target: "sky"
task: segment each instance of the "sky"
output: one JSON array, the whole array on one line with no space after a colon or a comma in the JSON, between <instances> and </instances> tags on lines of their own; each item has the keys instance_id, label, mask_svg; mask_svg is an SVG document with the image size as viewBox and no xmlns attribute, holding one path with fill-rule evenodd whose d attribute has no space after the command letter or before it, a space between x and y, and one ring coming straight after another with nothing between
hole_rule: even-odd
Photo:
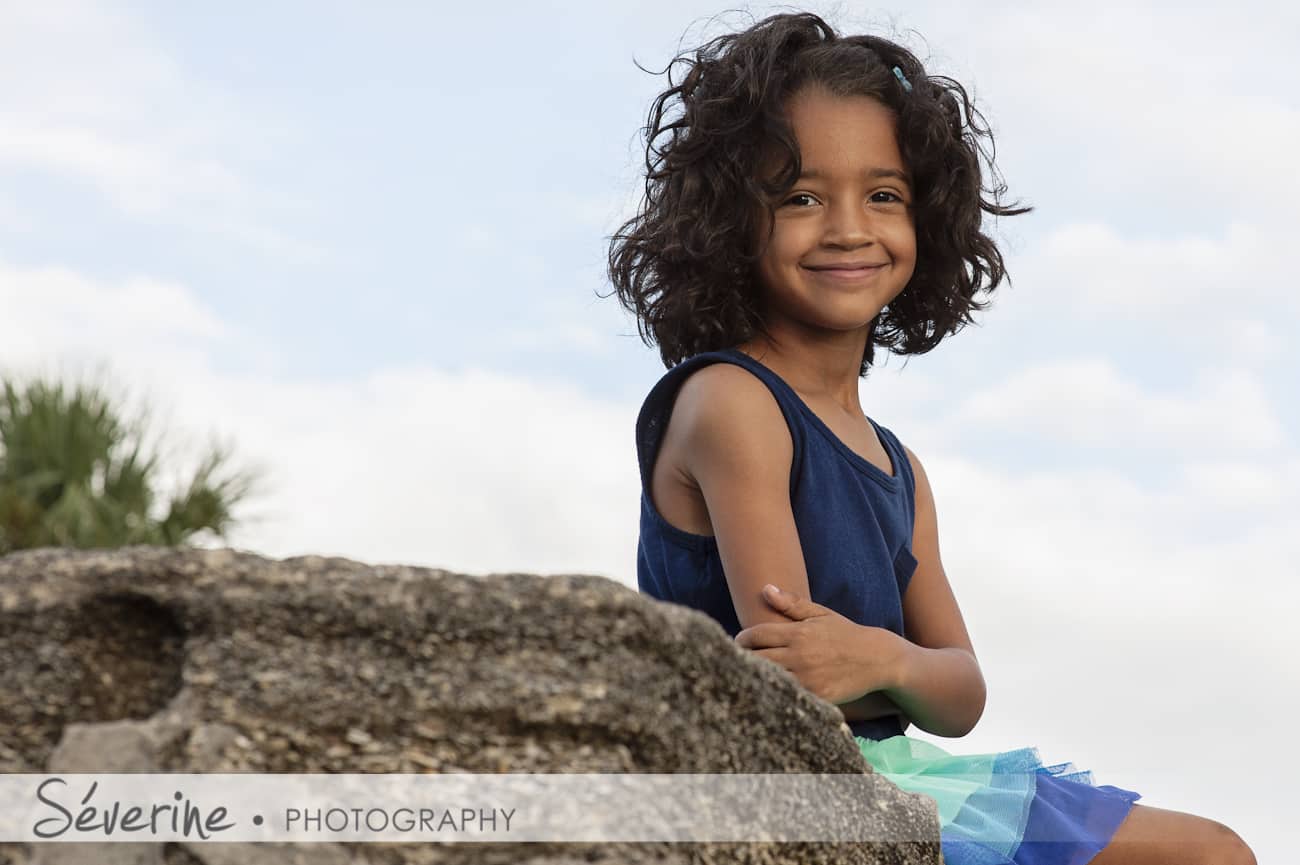
<instances>
[{"instance_id":1,"label":"sky","mask_svg":"<svg viewBox=\"0 0 1300 865\"><path fill-rule=\"evenodd\" d=\"M128 405L151 409L173 482L216 440L265 473L264 488L226 543L274 557L312 553L476 572L598 573L634 588L639 486L632 429L642 400L665 368L612 296L603 271L609 236L638 205L646 114L675 53L790 6L698 3L312 4L0 3L0 372L103 378ZM1095 4L894 2L807 4L842 32L872 32L904 42L929 68L965 83L997 134L997 161L1011 194L1036 210L991 224L1012 273L978 321L925 356L891 357L860 385L865 412L897 434L922 459L936 496L942 557L988 683L988 706L975 732L957 741L908 731L956 754L1037 746L1046 764L1071 761L1098 780L1143 793L1142 804L1203 815L1233 827L1264 861L1280 861L1299 696L1300 418L1296 397L1300 289L1293 265L1300 210L1299 10L1283 4Z\"/></svg>"}]
</instances>

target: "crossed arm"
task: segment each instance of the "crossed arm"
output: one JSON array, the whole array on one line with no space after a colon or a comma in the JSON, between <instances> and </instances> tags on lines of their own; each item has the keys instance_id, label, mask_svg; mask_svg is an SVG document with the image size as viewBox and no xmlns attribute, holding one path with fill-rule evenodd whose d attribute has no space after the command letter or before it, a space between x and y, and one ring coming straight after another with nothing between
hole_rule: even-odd
<instances>
[{"instance_id":1,"label":"crossed arm","mask_svg":"<svg viewBox=\"0 0 1300 865\"><path fill-rule=\"evenodd\" d=\"M985 684L958 607L940 561L934 501L923 467L910 449L906 449L916 481L916 508L912 552L919 562L902 602L908 640L884 629L860 626L810 601L806 569L788 494L793 445L784 417L764 384L745 370L729 364L715 364L692 374L682 386L671 422L683 424L685 468L706 501L732 599L743 629L736 642L786 667L810 690L840 706L847 720L867 720L895 713L933 735L952 737L968 734L983 713ZM804 605L799 615L791 605L783 609L761 591L766 582L779 586L788 602Z\"/></svg>"},{"instance_id":2,"label":"crossed arm","mask_svg":"<svg viewBox=\"0 0 1300 865\"><path fill-rule=\"evenodd\" d=\"M921 462L911 450L905 447L916 482L916 506L912 551L918 562L903 599L904 617L910 640L891 633L887 636L897 642L894 666L882 687L839 706L846 720L868 720L890 714L900 714L905 731L910 721L926 732L945 737L962 737L972 730L983 713L987 695L985 683L960 611L940 560L936 510L931 486ZM870 651L880 651L878 640Z\"/></svg>"},{"instance_id":3,"label":"crossed arm","mask_svg":"<svg viewBox=\"0 0 1300 865\"><path fill-rule=\"evenodd\" d=\"M847 720L863 720L898 713L924 730L938 736L959 737L970 733L982 712L985 699L984 683L975 655L959 647L925 648L885 629L856 625L828 608L784 592L762 597L790 620L782 624L760 624L739 632L736 643L755 650L787 668L814 693L839 705Z\"/></svg>"},{"instance_id":4,"label":"crossed arm","mask_svg":"<svg viewBox=\"0 0 1300 865\"><path fill-rule=\"evenodd\" d=\"M916 482L916 509L912 551L919 562L902 601L908 639L883 629L837 621L841 654L848 654L848 662L840 665L851 679L860 670L867 678L828 687L824 676L817 684L832 693L859 693L862 686L871 689L865 694L838 704L847 720L868 720L891 714L901 715L905 730L909 721L931 734L956 738L971 732L981 716L986 702L986 687L959 609L940 561L934 498L922 464L912 451L906 448ZM761 596L796 628L820 615L839 615L789 592L775 597ZM782 636L747 637L744 630L736 638L742 645L781 646ZM800 670L804 659L783 651L777 661ZM751 634L769 626L756 625ZM817 633L832 633L830 629L818 628Z\"/></svg>"},{"instance_id":5,"label":"crossed arm","mask_svg":"<svg viewBox=\"0 0 1300 865\"><path fill-rule=\"evenodd\" d=\"M918 722L918 727L935 735L959 738L972 730L982 714L986 698L984 682L976 658L959 649L939 651L943 654L931 654L921 662L921 667L911 685L872 692L851 702L838 705L847 721L870 720L892 714L898 714L904 733L910 725L909 714L925 719L925 723ZM972 706L979 706L976 712L969 711ZM944 707L956 707L955 713Z\"/></svg>"},{"instance_id":6,"label":"crossed arm","mask_svg":"<svg viewBox=\"0 0 1300 865\"><path fill-rule=\"evenodd\" d=\"M910 726L910 722L899 707L888 695L885 691L873 691L861 697L838 706L846 721L852 722L873 720L891 715L897 715L904 731Z\"/></svg>"}]
</instances>

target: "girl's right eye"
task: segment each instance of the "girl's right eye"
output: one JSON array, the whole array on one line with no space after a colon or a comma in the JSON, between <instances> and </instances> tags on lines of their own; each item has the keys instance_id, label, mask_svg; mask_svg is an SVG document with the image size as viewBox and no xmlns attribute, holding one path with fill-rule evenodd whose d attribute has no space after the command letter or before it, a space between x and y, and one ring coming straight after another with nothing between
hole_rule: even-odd
<instances>
[{"instance_id":1,"label":"girl's right eye","mask_svg":"<svg viewBox=\"0 0 1300 865\"><path fill-rule=\"evenodd\" d=\"M812 196L806 193L798 193L787 199L784 203L788 205L795 201L797 199L808 199L811 201L815 200Z\"/></svg>"}]
</instances>

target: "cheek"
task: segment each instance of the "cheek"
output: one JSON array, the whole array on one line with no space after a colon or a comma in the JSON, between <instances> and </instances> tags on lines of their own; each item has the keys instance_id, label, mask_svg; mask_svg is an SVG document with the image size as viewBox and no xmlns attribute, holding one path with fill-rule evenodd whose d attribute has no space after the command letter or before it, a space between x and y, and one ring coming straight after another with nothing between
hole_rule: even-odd
<instances>
[{"instance_id":1,"label":"cheek","mask_svg":"<svg viewBox=\"0 0 1300 865\"><path fill-rule=\"evenodd\" d=\"M917 255L916 237L914 229L909 225L900 226L892 244L895 257L901 262L914 263Z\"/></svg>"},{"instance_id":2,"label":"cheek","mask_svg":"<svg viewBox=\"0 0 1300 865\"><path fill-rule=\"evenodd\" d=\"M799 232L788 226L783 227L778 225L772 237L769 249L769 258L779 264L787 261L801 249L804 242L800 237Z\"/></svg>"}]
</instances>

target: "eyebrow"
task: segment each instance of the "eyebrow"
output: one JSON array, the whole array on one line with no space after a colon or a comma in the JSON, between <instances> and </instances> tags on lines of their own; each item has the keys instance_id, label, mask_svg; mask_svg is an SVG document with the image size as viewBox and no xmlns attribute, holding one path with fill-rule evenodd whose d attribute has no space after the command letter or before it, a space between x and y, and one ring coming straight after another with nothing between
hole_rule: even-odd
<instances>
[{"instance_id":1,"label":"eyebrow","mask_svg":"<svg viewBox=\"0 0 1300 865\"><path fill-rule=\"evenodd\" d=\"M912 181L906 172L897 169L876 167L863 172L863 176L873 179L880 178L895 178L910 186ZM802 171L799 179L822 179L826 177L825 173L816 169L807 169Z\"/></svg>"}]
</instances>

